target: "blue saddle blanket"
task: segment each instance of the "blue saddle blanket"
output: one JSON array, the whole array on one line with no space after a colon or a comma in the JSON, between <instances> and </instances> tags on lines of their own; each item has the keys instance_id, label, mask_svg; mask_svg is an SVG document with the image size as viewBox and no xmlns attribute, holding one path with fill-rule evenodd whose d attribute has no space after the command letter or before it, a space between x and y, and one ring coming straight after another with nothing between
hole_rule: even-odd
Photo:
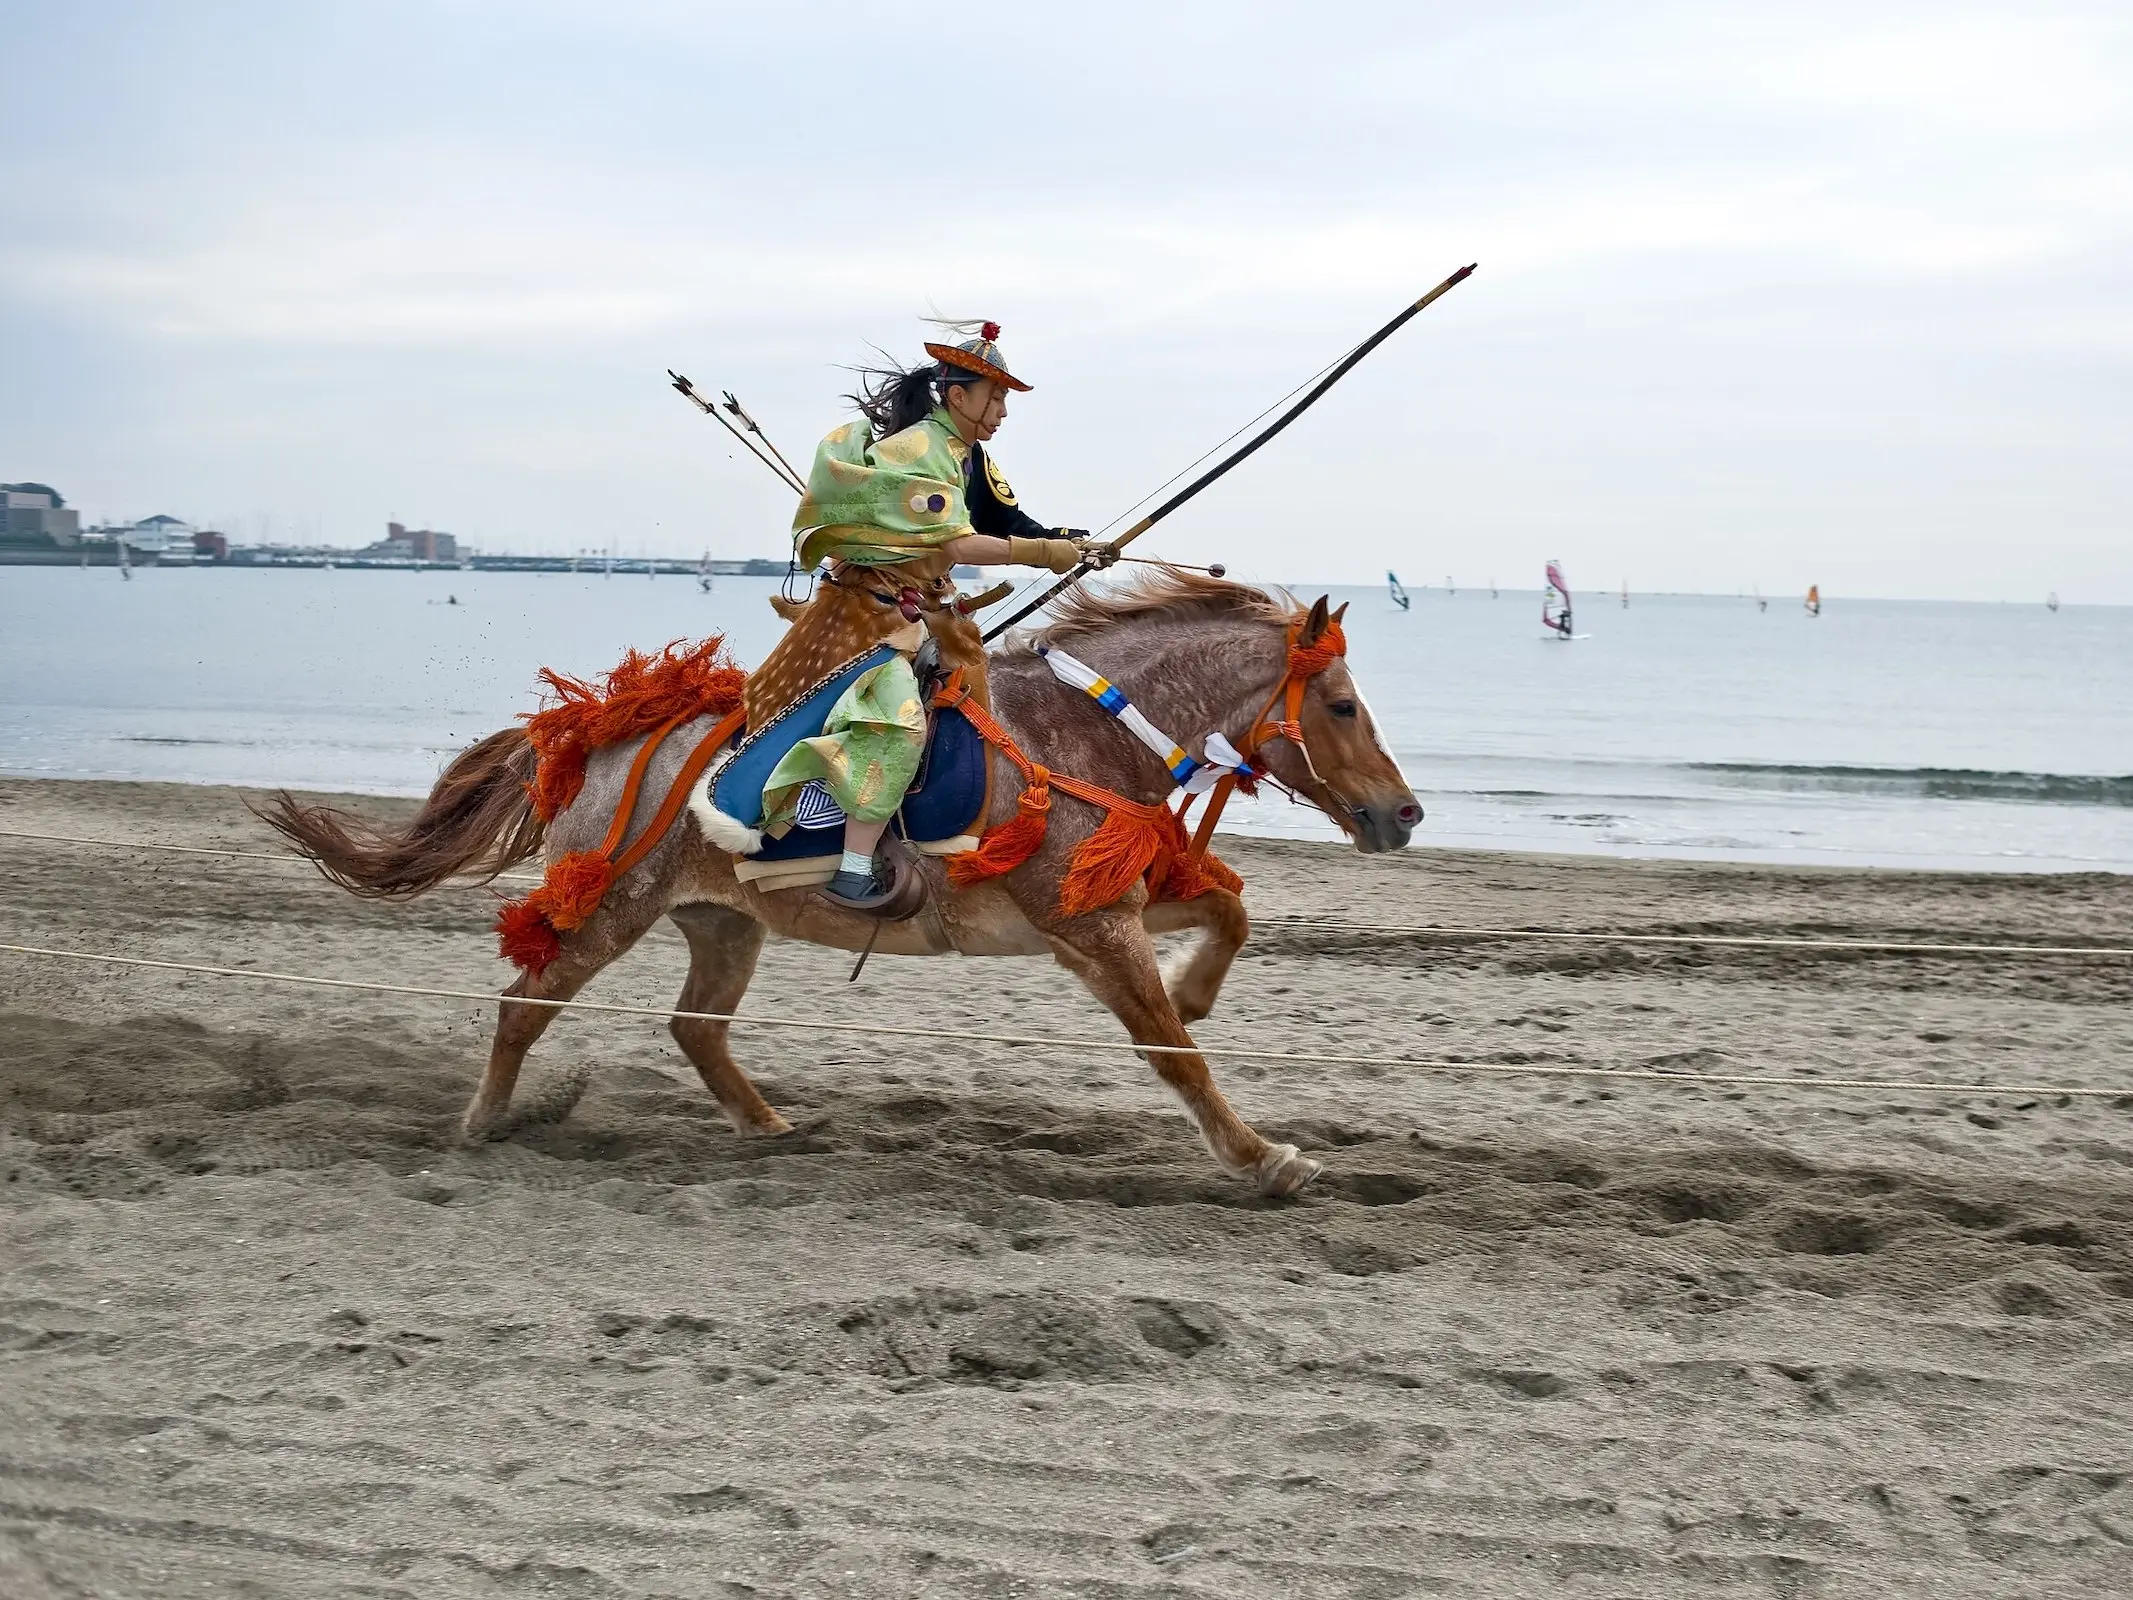
<instances>
[{"instance_id":1,"label":"blue saddle blanket","mask_svg":"<svg viewBox=\"0 0 2133 1600\"><path fill-rule=\"evenodd\" d=\"M915 842L929 843L958 837L980 826L986 798L988 754L982 737L958 709L931 712L927 744L896 824L898 831ZM762 825L764 784L780 760L801 740L819 735L835 702L859 675L890 660L895 652L882 645L849 664L752 735L738 740L738 750L713 779L711 801L718 810L754 828ZM790 860L842 853L845 820L834 799L817 783L810 783L799 798L797 824L780 839L767 839L753 860Z\"/></svg>"}]
</instances>

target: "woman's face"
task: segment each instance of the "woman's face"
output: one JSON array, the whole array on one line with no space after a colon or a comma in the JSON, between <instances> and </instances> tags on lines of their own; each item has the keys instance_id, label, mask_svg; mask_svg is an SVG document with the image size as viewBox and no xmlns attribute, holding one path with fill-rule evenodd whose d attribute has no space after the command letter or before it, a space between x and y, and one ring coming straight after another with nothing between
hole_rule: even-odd
<instances>
[{"instance_id":1,"label":"woman's face","mask_svg":"<svg viewBox=\"0 0 2133 1600\"><path fill-rule=\"evenodd\" d=\"M964 437L973 442L987 442L996 434L1007 414L1007 390L989 379L977 379L967 385L955 385L948 388L946 405Z\"/></svg>"}]
</instances>

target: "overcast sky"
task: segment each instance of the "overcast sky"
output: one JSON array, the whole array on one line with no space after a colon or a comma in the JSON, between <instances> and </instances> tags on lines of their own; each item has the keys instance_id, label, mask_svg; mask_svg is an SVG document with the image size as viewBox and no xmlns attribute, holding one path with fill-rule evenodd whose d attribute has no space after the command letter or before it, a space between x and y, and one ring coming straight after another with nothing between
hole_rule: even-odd
<instances>
[{"instance_id":1,"label":"overcast sky","mask_svg":"<svg viewBox=\"0 0 2133 1600\"><path fill-rule=\"evenodd\" d=\"M1029 509L1046 521L1098 526L1465 261L1481 270L1382 349L1280 441L1149 537L1154 550L1270 578L1536 584L1549 555L1593 587L1898 595L2133 602L2133 19L2127 6L1306 5L728 6L624 0L334 4L0 3L0 478L48 480L95 519L168 512L251 536L365 543L392 517L499 549L784 555L791 496L664 387L665 366L737 391L793 456L841 420L845 366L878 345L916 359L925 311L998 318L1010 358L1030 381L995 449Z\"/></svg>"}]
</instances>

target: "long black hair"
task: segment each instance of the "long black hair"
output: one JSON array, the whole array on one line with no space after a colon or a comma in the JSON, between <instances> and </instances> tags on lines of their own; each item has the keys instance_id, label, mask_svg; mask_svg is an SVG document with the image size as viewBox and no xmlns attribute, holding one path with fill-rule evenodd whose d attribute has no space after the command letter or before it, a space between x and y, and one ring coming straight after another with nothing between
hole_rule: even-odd
<instances>
[{"instance_id":1,"label":"long black hair","mask_svg":"<svg viewBox=\"0 0 2133 1600\"><path fill-rule=\"evenodd\" d=\"M927 417L936 406L945 402L947 389L958 384L967 386L982 381L977 373L933 360L905 370L877 348L887 365L854 368L859 380L858 391L846 396L869 422L877 441L898 433ZM984 321L934 317L924 318L945 337L976 335L997 336L997 326Z\"/></svg>"},{"instance_id":2,"label":"long black hair","mask_svg":"<svg viewBox=\"0 0 2133 1600\"><path fill-rule=\"evenodd\" d=\"M856 391L846 396L868 421L878 442L925 419L944 396L946 386L939 383L945 369L936 362L928 361L907 370L892 366L855 368L859 381ZM962 383L976 382L975 374L958 374Z\"/></svg>"}]
</instances>

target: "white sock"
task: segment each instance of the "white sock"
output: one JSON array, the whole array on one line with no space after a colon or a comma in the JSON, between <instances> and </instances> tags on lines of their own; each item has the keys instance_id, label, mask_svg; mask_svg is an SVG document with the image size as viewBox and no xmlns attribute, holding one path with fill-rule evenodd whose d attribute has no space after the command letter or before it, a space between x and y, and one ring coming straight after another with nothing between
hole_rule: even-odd
<instances>
[{"instance_id":1,"label":"white sock","mask_svg":"<svg viewBox=\"0 0 2133 1600\"><path fill-rule=\"evenodd\" d=\"M842 853L840 864L840 871L865 876L871 875L872 865L871 853L863 853L847 850Z\"/></svg>"}]
</instances>

